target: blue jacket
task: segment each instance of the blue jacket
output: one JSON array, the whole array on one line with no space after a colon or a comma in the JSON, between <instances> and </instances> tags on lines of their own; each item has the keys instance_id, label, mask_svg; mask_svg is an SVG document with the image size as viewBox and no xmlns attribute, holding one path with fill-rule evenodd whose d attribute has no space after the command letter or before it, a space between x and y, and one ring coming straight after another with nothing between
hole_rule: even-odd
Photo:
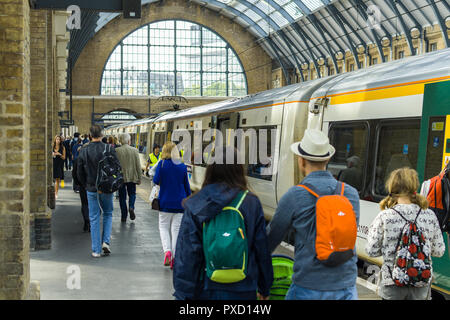
<instances>
[{"instance_id":1,"label":"blue jacket","mask_svg":"<svg viewBox=\"0 0 450 320\"><path fill-rule=\"evenodd\" d=\"M184 163L175 164L172 160L168 159L169 160L162 160L158 163L153 180L154 183L160 186L159 199L160 211L174 213L183 213L182 200L189 196L191 192L187 174L187 167Z\"/></svg>"},{"instance_id":2,"label":"blue jacket","mask_svg":"<svg viewBox=\"0 0 450 320\"><path fill-rule=\"evenodd\" d=\"M241 205L240 210L244 217L249 247L249 260L247 277L242 281L231 284L222 284L211 281L206 277L205 264L202 241L202 223L210 220L235 198L240 190L230 188L224 184L212 184L207 186L184 202L185 211L180 228L176 249L176 256L173 275L174 295L177 299L198 299L204 290L222 290L236 292L246 292L258 290L263 296L268 296L273 279L271 256L268 249L264 216L260 201L255 195L248 193Z\"/></svg>"},{"instance_id":3,"label":"blue jacket","mask_svg":"<svg viewBox=\"0 0 450 320\"><path fill-rule=\"evenodd\" d=\"M295 230L295 256L293 282L298 286L309 289L323 291L333 291L352 287L356 284L357 270L356 264L357 260L356 254L352 259L336 267L327 267L315 258L316 254L315 248L316 224L315 206L317 198L301 187L294 186L281 198L273 218L267 229L268 233L269 248L271 252L277 247L291 228ZM309 183L322 195L333 194L337 186L337 180L327 171L318 171L310 173L300 184ZM346 184L344 190L344 196L348 198L352 205L356 216L357 223L359 223L359 215L360 209L358 192L352 187Z\"/></svg>"}]
</instances>

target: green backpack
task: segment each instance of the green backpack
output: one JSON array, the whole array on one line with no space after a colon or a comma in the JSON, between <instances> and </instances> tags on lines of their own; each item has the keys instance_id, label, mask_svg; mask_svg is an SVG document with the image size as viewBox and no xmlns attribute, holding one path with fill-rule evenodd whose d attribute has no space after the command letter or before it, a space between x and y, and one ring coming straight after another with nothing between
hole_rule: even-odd
<instances>
[{"instance_id":1,"label":"green backpack","mask_svg":"<svg viewBox=\"0 0 450 320\"><path fill-rule=\"evenodd\" d=\"M239 209L240 206L249 191L241 191L229 205L223 208L221 212L215 217L209 221L203 224L203 247L206 264L206 274L209 279L215 282L224 283L232 283L244 280L247 274L248 254L248 246L244 218Z\"/></svg>"}]
</instances>

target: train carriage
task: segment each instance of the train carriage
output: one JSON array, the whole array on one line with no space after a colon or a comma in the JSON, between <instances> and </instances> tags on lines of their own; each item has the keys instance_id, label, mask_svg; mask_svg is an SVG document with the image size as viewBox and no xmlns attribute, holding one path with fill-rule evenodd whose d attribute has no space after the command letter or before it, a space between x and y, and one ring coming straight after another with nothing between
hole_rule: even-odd
<instances>
[{"instance_id":1,"label":"train carriage","mask_svg":"<svg viewBox=\"0 0 450 320\"><path fill-rule=\"evenodd\" d=\"M450 158L450 48L424 55L411 57L374 66L353 72L314 80L194 108L165 113L142 122L141 127L147 127L147 158L153 144L163 145L166 140L177 140L183 147L184 138L177 137L188 131L191 155L185 153L183 158L188 166L189 178L193 192L201 187L205 171L205 163L195 163L197 148L201 148L201 159L206 160L209 156L204 152L210 146L218 143L218 133L224 144L238 146L238 140L229 129L243 129L245 162L250 187L259 197L262 203L266 219L270 220L280 199L289 188L302 180L295 159L289 148L292 143L301 139L306 128L316 128L324 131L337 150L327 168L338 179L354 186L360 194L361 215L357 243L357 254L361 260L380 265L382 260L368 257L364 250L369 226L379 211L378 203L386 194L384 184L390 172L399 167L408 166L417 169L421 181L436 175ZM450 253L448 245L448 235L444 234L447 250L443 258L433 258L435 274L433 289L444 294L450 294ZM250 149L256 143L258 149L256 163L249 158ZM262 140L266 143L266 159L262 159L259 149ZM274 130L275 136L267 133L266 140L262 139L261 134ZM199 139L194 135L201 133Z\"/></svg>"}]
</instances>

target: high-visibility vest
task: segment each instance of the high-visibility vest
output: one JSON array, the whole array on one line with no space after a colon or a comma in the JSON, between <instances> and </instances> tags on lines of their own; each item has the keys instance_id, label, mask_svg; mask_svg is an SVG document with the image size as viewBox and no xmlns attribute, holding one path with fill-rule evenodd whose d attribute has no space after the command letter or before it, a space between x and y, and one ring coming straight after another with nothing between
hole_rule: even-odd
<instances>
[{"instance_id":1,"label":"high-visibility vest","mask_svg":"<svg viewBox=\"0 0 450 320\"><path fill-rule=\"evenodd\" d=\"M162 153L159 153L157 158L154 154L155 153L152 153L149 155L150 161L150 167L152 167L159 161L161 154Z\"/></svg>"}]
</instances>

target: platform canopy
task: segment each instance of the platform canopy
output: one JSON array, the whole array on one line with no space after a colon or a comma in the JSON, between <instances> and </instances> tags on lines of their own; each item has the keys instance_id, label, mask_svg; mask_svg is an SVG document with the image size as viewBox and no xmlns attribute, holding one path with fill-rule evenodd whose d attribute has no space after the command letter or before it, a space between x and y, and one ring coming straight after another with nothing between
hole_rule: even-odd
<instances>
[{"instance_id":1,"label":"platform canopy","mask_svg":"<svg viewBox=\"0 0 450 320\"><path fill-rule=\"evenodd\" d=\"M261 45L271 57L277 61L287 76L289 70L296 68L300 71L311 63L315 66L318 76L322 77L319 66L329 58L337 71L337 60L342 59L345 52L350 51L355 58L356 69L361 67L357 55L365 52L370 43L376 46L384 63L382 48L390 46L396 37L405 35L411 55L417 54L413 45L413 39L424 37L424 27L438 24L448 47L450 46L450 41L447 35L447 31L450 24L450 0L186 0L198 4L228 17L243 26L256 37L255 45ZM103 12L98 10L84 9L85 20L82 30L72 32L70 54L73 64L89 39L105 25L120 14L120 12ZM142 0L142 5L157 2L164 6L164 0ZM111 7L104 10L112 11ZM54 0L44 0L50 2Z\"/></svg>"}]
</instances>

